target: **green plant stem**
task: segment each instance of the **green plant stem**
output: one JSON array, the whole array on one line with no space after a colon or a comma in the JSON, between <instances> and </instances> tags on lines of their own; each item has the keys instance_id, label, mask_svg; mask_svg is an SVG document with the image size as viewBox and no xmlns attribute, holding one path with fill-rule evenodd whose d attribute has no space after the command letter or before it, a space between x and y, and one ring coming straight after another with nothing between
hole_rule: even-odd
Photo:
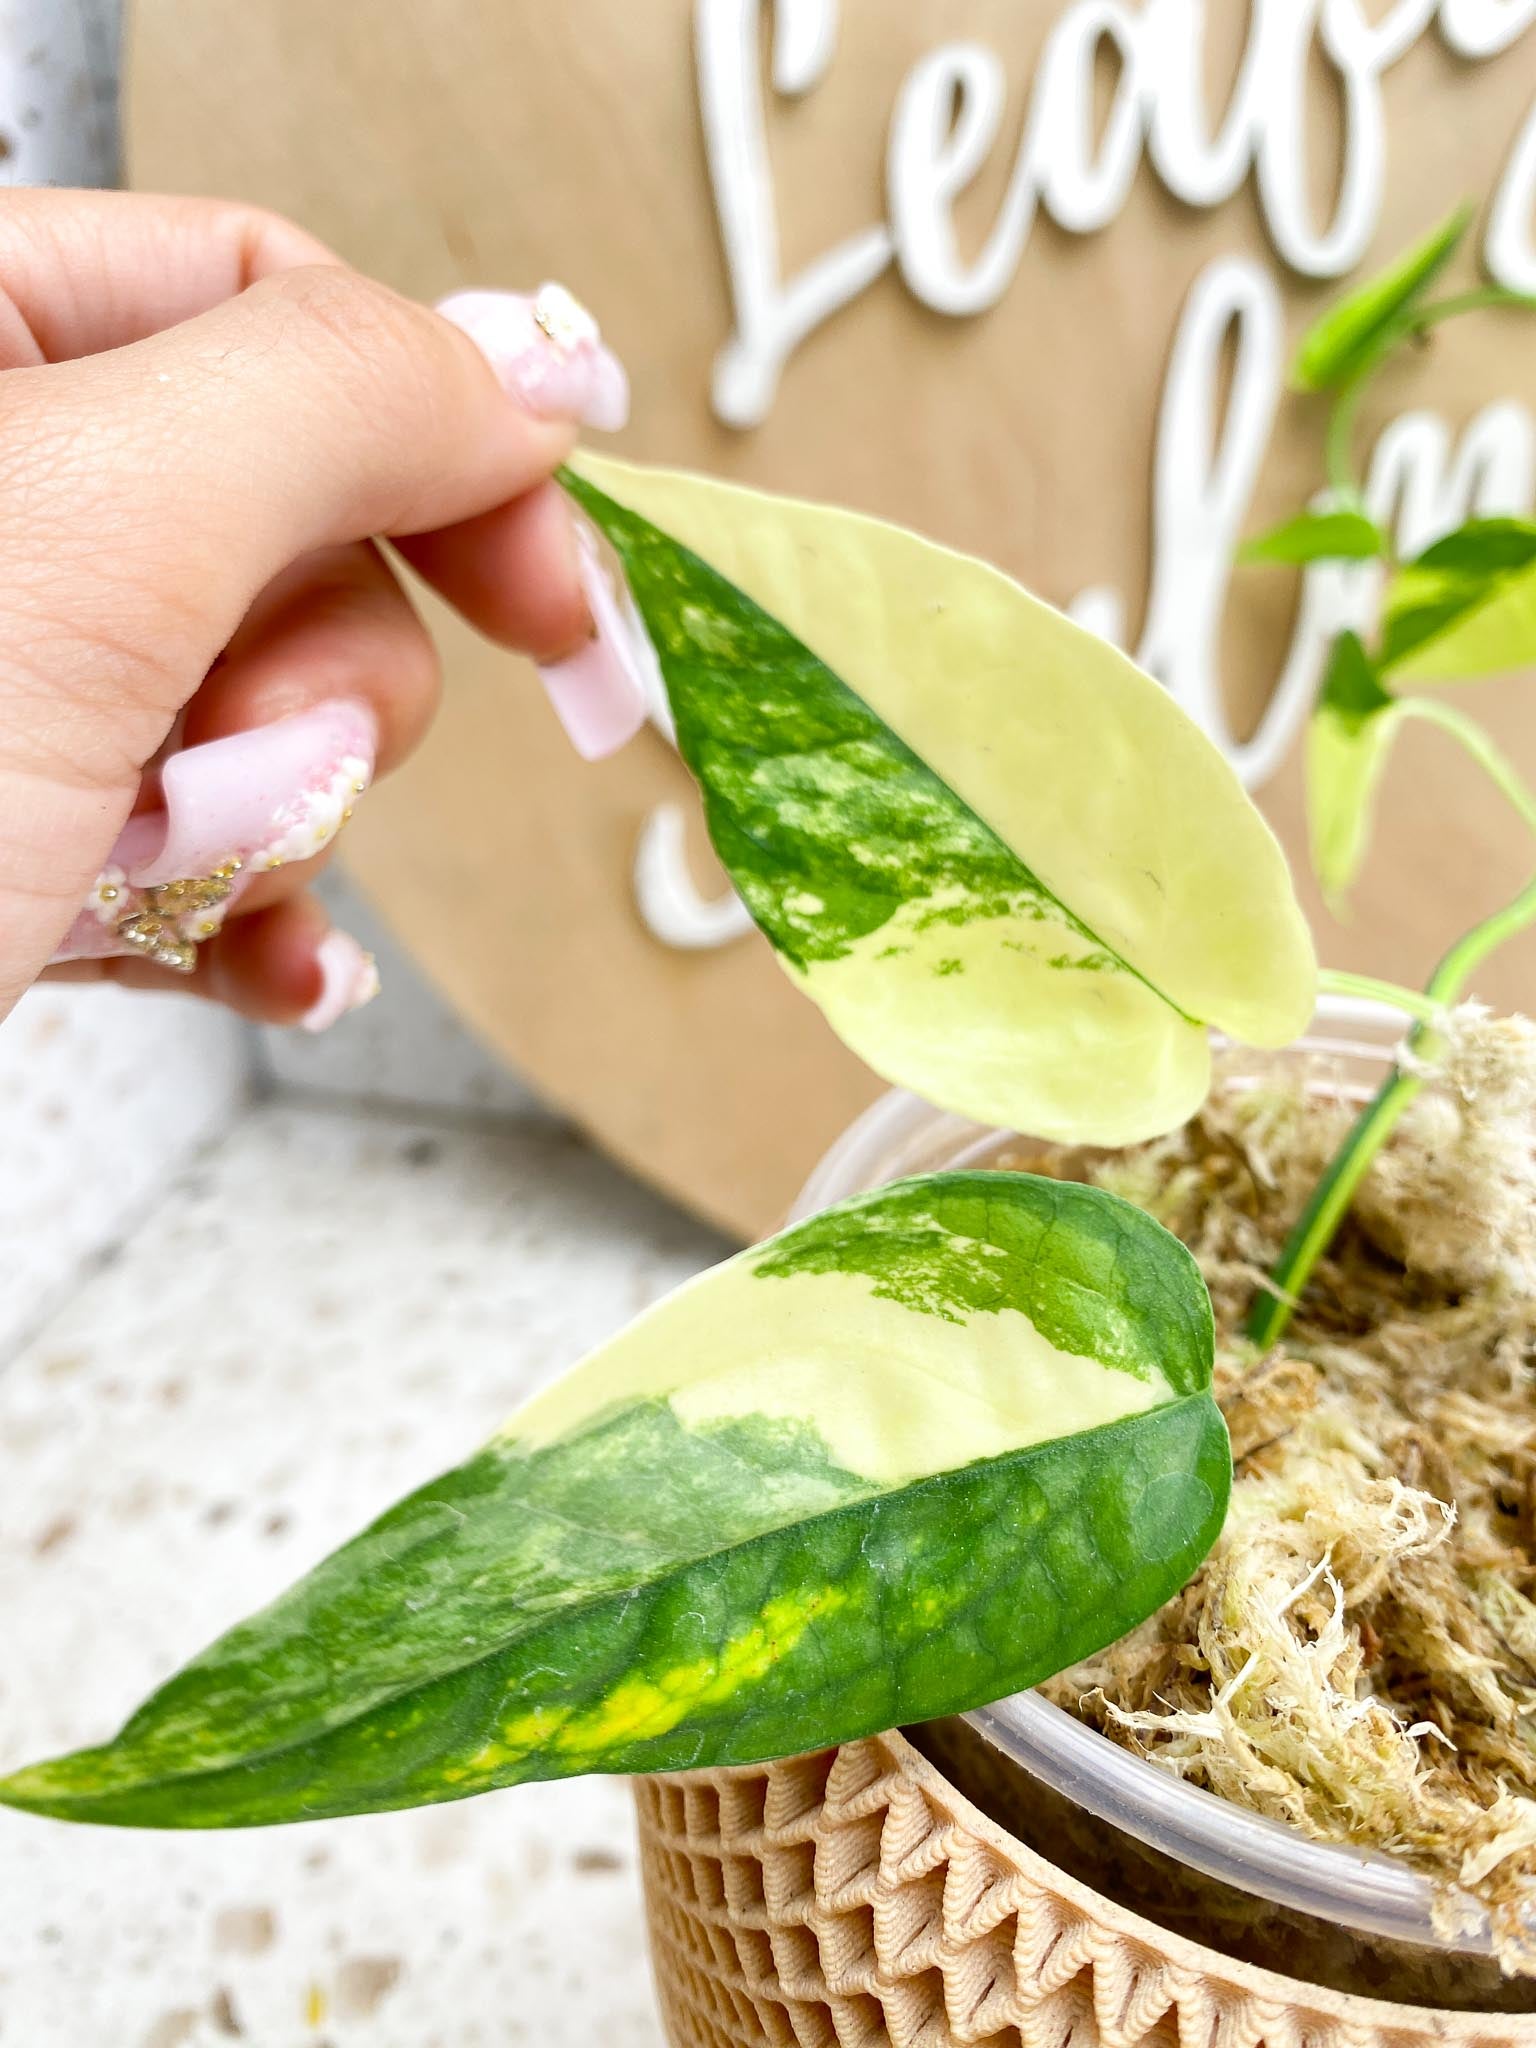
<instances>
[{"instance_id":1,"label":"green plant stem","mask_svg":"<svg viewBox=\"0 0 1536 2048\"><path fill-rule=\"evenodd\" d=\"M1250 1312L1245 1334L1261 1349L1274 1345L1288 1327L1303 1289L1337 1233L1368 1169L1426 1080L1425 1069L1440 1049L1438 1018L1461 998L1471 977L1487 956L1536 920L1536 879L1534 875L1519 894L1459 939L1444 956L1412 1010L1416 1018L1393 1070L1354 1123L1291 1233L1269 1280ZM1452 709L1429 699L1404 700L1414 715L1451 732L1485 770L1532 831L1536 834L1536 800L1479 726ZM1319 983L1342 993L1376 994L1407 1009L1403 992L1364 977L1324 974Z\"/></svg>"},{"instance_id":2,"label":"green plant stem","mask_svg":"<svg viewBox=\"0 0 1536 2048\"><path fill-rule=\"evenodd\" d=\"M1481 726L1453 707L1434 698L1415 697L1398 700L1404 714L1438 727L1455 739L1488 776L1532 832L1536 835L1536 795L1529 790Z\"/></svg>"},{"instance_id":3,"label":"green plant stem","mask_svg":"<svg viewBox=\"0 0 1536 2048\"><path fill-rule=\"evenodd\" d=\"M1426 332L1447 320L1478 311L1519 308L1529 310L1536 306L1536 296L1512 291L1502 286L1490 285L1469 290L1424 307L1408 317L1403 324L1406 335Z\"/></svg>"},{"instance_id":4,"label":"green plant stem","mask_svg":"<svg viewBox=\"0 0 1536 2048\"><path fill-rule=\"evenodd\" d=\"M1391 982L1336 969L1324 969L1319 974L1318 985L1320 992L1382 1003L1402 1011L1405 1015L1427 1024L1438 1022L1440 1013L1427 994Z\"/></svg>"},{"instance_id":5,"label":"green plant stem","mask_svg":"<svg viewBox=\"0 0 1536 2048\"><path fill-rule=\"evenodd\" d=\"M1536 307L1536 297L1493 285L1466 291L1408 313L1383 334L1375 353L1339 388L1327 423L1325 449L1326 472L1331 489L1347 503L1359 503L1363 489L1354 466L1353 443L1360 410L1366 390L1403 341L1425 335L1444 322L1480 311Z\"/></svg>"},{"instance_id":6,"label":"green plant stem","mask_svg":"<svg viewBox=\"0 0 1536 2048\"><path fill-rule=\"evenodd\" d=\"M1396 1065L1387 1081L1361 1113L1322 1178L1288 1238L1277 1265L1250 1312L1245 1332L1252 1343L1264 1350L1276 1343L1290 1323L1301 1291L1336 1234L1372 1161L1410 1102L1423 1086L1423 1077Z\"/></svg>"},{"instance_id":7,"label":"green plant stem","mask_svg":"<svg viewBox=\"0 0 1536 2048\"><path fill-rule=\"evenodd\" d=\"M1325 446L1326 473L1331 490L1342 503L1355 506L1362 501L1363 492L1354 467L1353 444L1359 410L1365 391L1380 364L1374 361L1345 383L1336 396L1327 423Z\"/></svg>"},{"instance_id":8,"label":"green plant stem","mask_svg":"<svg viewBox=\"0 0 1536 2048\"><path fill-rule=\"evenodd\" d=\"M1439 1050L1438 1020L1465 992L1470 979L1487 956L1536 920L1535 875L1517 897L1464 935L1443 957L1422 997L1368 977L1335 972L1320 975L1319 988L1392 1003L1415 1019L1391 1073L1356 1120L1293 1229L1267 1285L1251 1309L1246 1334L1261 1348L1274 1344L1288 1327L1301 1293L1336 1234L1368 1170L1410 1103L1423 1087L1426 1067ZM1376 352L1338 389L1326 428L1326 465L1330 486L1343 503L1360 503L1363 493L1354 462L1355 433L1365 391L1402 342L1471 312L1536 305L1536 297L1486 285L1412 310L1382 337ZM1476 723L1434 699L1401 700L1404 712L1447 731L1475 759L1536 836L1536 800Z\"/></svg>"},{"instance_id":9,"label":"green plant stem","mask_svg":"<svg viewBox=\"0 0 1536 2048\"><path fill-rule=\"evenodd\" d=\"M1459 940L1446 955L1428 985L1427 993L1446 1009L1460 999L1472 974L1492 952L1536 921L1536 876L1519 895ZM1410 1034L1408 1042L1412 1048L1415 1034Z\"/></svg>"}]
</instances>

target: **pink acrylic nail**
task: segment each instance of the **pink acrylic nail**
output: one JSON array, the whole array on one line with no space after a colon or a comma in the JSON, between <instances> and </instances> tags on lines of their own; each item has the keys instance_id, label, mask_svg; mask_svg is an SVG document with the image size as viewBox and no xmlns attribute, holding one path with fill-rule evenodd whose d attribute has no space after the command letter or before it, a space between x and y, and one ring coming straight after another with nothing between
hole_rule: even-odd
<instances>
[{"instance_id":1,"label":"pink acrylic nail","mask_svg":"<svg viewBox=\"0 0 1536 2048\"><path fill-rule=\"evenodd\" d=\"M60 961L139 954L159 965L190 972L198 943L213 936L256 874L316 855L335 836L371 780L376 749L376 723L366 704L337 700L271 724L170 755L160 767L161 807L130 819L54 959Z\"/></svg>"},{"instance_id":2,"label":"pink acrylic nail","mask_svg":"<svg viewBox=\"0 0 1536 2048\"><path fill-rule=\"evenodd\" d=\"M317 948L316 961L321 977L320 993L300 1020L303 1029L312 1033L325 1032L347 1015L374 999L380 993L380 981L374 958L349 934L338 929L330 931Z\"/></svg>"},{"instance_id":3,"label":"pink acrylic nail","mask_svg":"<svg viewBox=\"0 0 1536 2048\"><path fill-rule=\"evenodd\" d=\"M488 360L504 390L530 412L543 419L572 421L603 431L617 431L628 421L629 381L617 356L603 342L598 324L588 310L561 285L546 282L533 297L498 291L463 291L440 301L437 311L468 334Z\"/></svg>"},{"instance_id":4,"label":"pink acrylic nail","mask_svg":"<svg viewBox=\"0 0 1536 2048\"><path fill-rule=\"evenodd\" d=\"M655 653L626 589L617 586L606 568L591 529L580 519L576 523L578 571L594 627L592 638L577 652L557 662L539 665L539 674L559 718L578 753L590 761L606 757L630 740L645 723L654 698L665 696Z\"/></svg>"},{"instance_id":5,"label":"pink acrylic nail","mask_svg":"<svg viewBox=\"0 0 1536 2048\"><path fill-rule=\"evenodd\" d=\"M123 835L126 841L137 825L159 825L160 843L134 861L131 850L117 854L132 883L148 887L182 876L207 874L233 856L257 872L317 854L334 836L351 804L371 780L376 741L372 713L362 704L343 700L171 756L161 770L164 818L133 821Z\"/></svg>"}]
</instances>

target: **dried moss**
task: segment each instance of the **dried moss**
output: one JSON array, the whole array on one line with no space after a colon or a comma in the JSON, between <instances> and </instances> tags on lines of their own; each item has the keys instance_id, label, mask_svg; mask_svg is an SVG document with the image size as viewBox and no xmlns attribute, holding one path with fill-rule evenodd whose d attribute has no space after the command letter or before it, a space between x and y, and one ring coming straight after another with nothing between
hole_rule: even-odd
<instances>
[{"instance_id":1,"label":"dried moss","mask_svg":"<svg viewBox=\"0 0 1536 2048\"><path fill-rule=\"evenodd\" d=\"M1456 1919L1458 1886L1488 1906L1503 1967L1536 1975L1536 1025L1459 1011L1442 1071L1399 1129L1278 1351L1257 1360L1239 1333L1247 1307L1348 1120L1348 1107L1308 1091L1294 1067L1229 1066L1204 1112L1178 1134L1123 1154L1021 1154L1012 1162L1083 1177L1138 1201L1192 1245L1210 1282L1220 1330L1218 1384L1240 1463L1231 1517L1214 1555L1182 1596L1123 1642L1053 1683L1052 1697L1165 1769L1320 1838L1370 1845L1401 1856L1440 1884L1447 1923Z\"/></svg>"}]
</instances>

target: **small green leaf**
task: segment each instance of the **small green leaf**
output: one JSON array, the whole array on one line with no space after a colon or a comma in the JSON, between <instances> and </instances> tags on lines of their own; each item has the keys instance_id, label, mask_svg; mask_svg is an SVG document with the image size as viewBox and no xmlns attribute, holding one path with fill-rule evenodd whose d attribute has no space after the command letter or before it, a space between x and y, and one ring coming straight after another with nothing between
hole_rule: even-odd
<instances>
[{"instance_id":1,"label":"small green leaf","mask_svg":"<svg viewBox=\"0 0 1536 2048\"><path fill-rule=\"evenodd\" d=\"M1389 268L1328 309L1305 334L1292 366L1292 387L1305 393L1338 389L1385 352L1401 334L1405 321L1461 244L1474 216L1474 207L1463 204L1448 219Z\"/></svg>"},{"instance_id":2,"label":"small green leaf","mask_svg":"<svg viewBox=\"0 0 1536 2048\"><path fill-rule=\"evenodd\" d=\"M1340 898L1356 877L1368 843L1376 793L1405 708L1384 689L1358 636L1348 631L1336 640L1322 691L1307 734L1306 790L1312 860L1321 887L1332 900Z\"/></svg>"},{"instance_id":3,"label":"small green leaf","mask_svg":"<svg viewBox=\"0 0 1536 2048\"><path fill-rule=\"evenodd\" d=\"M1536 524L1512 518L1473 521L1433 545L1394 577L1385 598L1382 627L1382 669L1396 681L1449 682L1507 672L1536 662Z\"/></svg>"},{"instance_id":4,"label":"small green leaf","mask_svg":"<svg viewBox=\"0 0 1536 2048\"><path fill-rule=\"evenodd\" d=\"M1208 1022L1249 1043L1284 1044L1305 1026L1316 987L1311 941L1277 843L1223 758L1163 690L1119 653L990 568L871 518L584 455L567 486L614 546L659 660L683 757L702 786L708 830L723 864L789 975L876 1072L959 1114L1071 1142L1123 1143L1174 1127L1202 1100L1209 1082Z\"/></svg>"},{"instance_id":5,"label":"small green leaf","mask_svg":"<svg viewBox=\"0 0 1536 2048\"><path fill-rule=\"evenodd\" d=\"M1246 564L1305 564L1324 559L1367 560L1386 556L1391 551L1388 537L1364 512L1343 509L1324 512L1308 512L1292 519L1243 544L1237 559Z\"/></svg>"},{"instance_id":6,"label":"small green leaf","mask_svg":"<svg viewBox=\"0 0 1536 2048\"><path fill-rule=\"evenodd\" d=\"M1116 1638L1174 1594L1220 1530L1232 1476L1225 1428L1211 1394L1213 1317L1194 1259L1147 1215L1095 1189L1013 1174L962 1173L895 1185L829 1211L687 1284L521 1411L478 1457L402 1502L271 1606L225 1636L140 1707L115 1740L0 1780L0 1803L66 1819L181 1829L257 1825L445 1801L528 1780L751 1762L969 1708L1039 1681Z\"/></svg>"},{"instance_id":7,"label":"small green leaf","mask_svg":"<svg viewBox=\"0 0 1536 2048\"><path fill-rule=\"evenodd\" d=\"M1521 569L1536 561L1536 525L1526 519L1510 516L1474 518L1434 542L1417 557L1414 565L1425 570L1471 577L1492 575Z\"/></svg>"}]
</instances>

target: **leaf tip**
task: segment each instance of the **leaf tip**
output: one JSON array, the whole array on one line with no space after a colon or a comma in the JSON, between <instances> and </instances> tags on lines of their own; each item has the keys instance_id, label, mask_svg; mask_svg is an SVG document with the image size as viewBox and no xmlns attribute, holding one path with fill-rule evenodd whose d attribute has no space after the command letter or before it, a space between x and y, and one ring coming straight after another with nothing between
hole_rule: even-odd
<instances>
[{"instance_id":1,"label":"leaf tip","mask_svg":"<svg viewBox=\"0 0 1536 2048\"><path fill-rule=\"evenodd\" d=\"M116 1819L116 1815L105 1810L113 1801L113 1793L134 1787L114 1786L107 1774L111 1761L111 1749L84 1749L70 1752L23 1767L0 1778L0 1806L50 1819L75 1822Z\"/></svg>"},{"instance_id":2,"label":"leaf tip","mask_svg":"<svg viewBox=\"0 0 1536 2048\"><path fill-rule=\"evenodd\" d=\"M52 1818L70 1818L70 1801L51 1780L56 1769L56 1764L45 1763L26 1767L0 1778L0 1805L14 1810Z\"/></svg>"}]
</instances>

